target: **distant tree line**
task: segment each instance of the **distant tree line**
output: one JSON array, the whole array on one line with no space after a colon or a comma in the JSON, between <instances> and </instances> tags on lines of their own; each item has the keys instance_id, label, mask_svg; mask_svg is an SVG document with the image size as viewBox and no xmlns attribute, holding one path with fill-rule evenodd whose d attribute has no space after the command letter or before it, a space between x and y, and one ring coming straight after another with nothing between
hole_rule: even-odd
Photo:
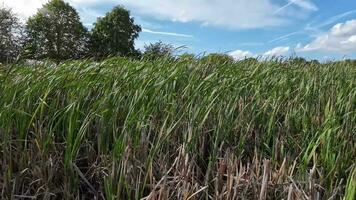
<instances>
[{"instance_id":1,"label":"distant tree line","mask_svg":"<svg viewBox=\"0 0 356 200\"><path fill-rule=\"evenodd\" d=\"M143 58L153 60L164 57L174 59L174 54L177 49L172 45L164 43L160 41L146 45L145 44L143 53L135 48L135 39L138 38L142 28L134 22L134 18L130 16L130 12L121 6L117 6L103 16L97 19L90 31L81 23L80 18L76 10L67 3L62 0L51 0L39 9L36 14L27 19L26 23L22 24L17 16L13 13L11 9L0 7L0 63L8 63L25 59L33 59L35 60L48 59L58 62L70 59L90 58L101 59L112 56L120 56L138 58ZM203 62L217 64L229 64L235 62L233 58L225 54L210 54L199 59ZM292 57L282 62L293 64L319 64L317 60L307 61L303 58L297 57ZM196 56L189 54L184 54L177 57L183 60L195 60ZM240 62L258 62L257 58L247 58ZM348 60L347 63L354 64L356 60Z\"/></svg>"},{"instance_id":2,"label":"distant tree line","mask_svg":"<svg viewBox=\"0 0 356 200\"><path fill-rule=\"evenodd\" d=\"M174 53L181 47L177 48L170 44L166 44L161 41L145 45L143 53L135 48L134 42L138 37L141 31L141 27L134 22L134 18L130 16L130 12L121 6L117 6L96 21L90 31L81 23L80 18L76 10L70 5L62 0L51 0L39 9L36 14L28 18L25 24L21 24L17 16L9 9L0 7L0 63L7 63L27 59L39 60L48 59L59 62L70 59L91 58L101 59L112 56L121 56L154 60L164 57L170 59L174 59ZM201 59L206 62L232 63L233 59L227 55L223 54L211 54ZM189 54L184 54L179 56L180 59L190 61L195 60L196 56Z\"/></svg>"},{"instance_id":3,"label":"distant tree line","mask_svg":"<svg viewBox=\"0 0 356 200\"><path fill-rule=\"evenodd\" d=\"M21 59L50 59L59 62L63 60L90 57L101 58L111 56L137 56L141 53L134 48L134 40L137 39L142 28L134 23L134 18L130 16L130 12L124 8L120 6L115 7L102 18L98 18L90 31L81 23L80 18L76 10L67 3L62 0L51 0L39 9L36 14L28 19L25 25L21 24L19 19L9 8L0 8L0 63L12 62Z\"/></svg>"}]
</instances>

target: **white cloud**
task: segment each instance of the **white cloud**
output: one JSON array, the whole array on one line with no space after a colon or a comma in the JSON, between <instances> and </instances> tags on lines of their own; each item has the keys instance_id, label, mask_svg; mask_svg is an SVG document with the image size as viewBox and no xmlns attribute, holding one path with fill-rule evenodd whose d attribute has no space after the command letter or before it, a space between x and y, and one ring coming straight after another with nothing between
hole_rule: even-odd
<instances>
[{"instance_id":1,"label":"white cloud","mask_svg":"<svg viewBox=\"0 0 356 200\"><path fill-rule=\"evenodd\" d=\"M251 57L254 57L253 53L249 52L250 51L235 50L235 51L229 53L228 55L230 55L232 57L236 60L240 60Z\"/></svg>"},{"instance_id":2,"label":"white cloud","mask_svg":"<svg viewBox=\"0 0 356 200\"><path fill-rule=\"evenodd\" d=\"M355 33L356 35L356 20L351 20L344 23L339 23L333 26L331 30L331 35L343 37L341 36L350 36L348 35Z\"/></svg>"},{"instance_id":3,"label":"white cloud","mask_svg":"<svg viewBox=\"0 0 356 200\"><path fill-rule=\"evenodd\" d=\"M194 38L193 37L192 35L177 33L170 32L154 31L149 29L143 28L142 31L143 32L154 34L165 35L177 37Z\"/></svg>"},{"instance_id":4,"label":"white cloud","mask_svg":"<svg viewBox=\"0 0 356 200\"><path fill-rule=\"evenodd\" d=\"M161 19L183 22L197 22L206 25L210 25L233 29L237 29L256 28L274 26L285 24L292 20L294 16L286 17L282 15L276 15L272 12L280 7L271 0L181 0L131 0L65 0L77 8L84 22L87 23L93 22L99 16L105 13L97 5L101 5L104 3L108 5L115 5L119 4L124 6L138 14L147 15ZM24 19L34 14L38 8L49 0L0 0L1 2L10 7ZM293 4L303 9L298 13L303 13L311 10L315 10L316 6L309 0L293 0Z\"/></svg>"},{"instance_id":5,"label":"white cloud","mask_svg":"<svg viewBox=\"0 0 356 200\"><path fill-rule=\"evenodd\" d=\"M5 6L10 8L17 14L18 14L21 19L25 19L30 16L34 14L37 10L39 8L45 3L49 0L0 0L0 5L5 5Z\"/></svg>"},{"instance_id":6,"label":"white cloud","mask_svg":"<svg viewBox=\"0 0 356 200\"><path fill-rule=\"evenodd\" d=\"M263 55L265 57L272 57L276 56L276 57L280 56L285 55L289 52L290 48L291 47L283 46L279 46L281 47L276 47L270 50L265 52Z\"/></svg>"},{"instance_id":7,"label":"white cloud","mask_svg":"<svg viewBox=\"0 0 356 200\"><path fill-rule=\"evenodd\" d=\"M356 43L356 34L351 36L346 40L341 42L342 44L355 43Z\"/></svg>"},{"instance_id":8,"label":"white cloud","mask_svg":"<svg viewBox=\"0 0 356 200\"><path fill-rule=\"evenodd\" d=\"M206 25L216 26L233 29L238 29L255 28L273 26L284 24L290 21L293 18L288 18L278 15L274 15L273 10L278 10L278 5L274 4L271 0L193 0L150 0L142 1L122 0L122 4L135 11L141 14L155 17L161 19L165 19L182 22L197 22Z\"/></svg>"},{"instance_id":9,"label":"white cloud","mask_svg":"<svg viewBox=\"0 0 356 200\"><path fill-rule=\"evenodd\" d=\"M341 53L345 53L349 52L356 51L356 20L351 20L344 23L339 23L335 25L327 32L322 34L315 39L310 43L302 47L299 46L296 50L300 52L307 51L321 51Z\"/></svg>"},{"instance_id":10,"label":"white cloud","mask_svg":"<svg viewBox=\"0 0 356 200\"><path fill-rule=\"evenodd\" d=\"M280 47L276 47L265 52L260 54L255 54L249 51L237 50L234 51L229 53L229 55L233 57L236 60L241 60L243 59L252 57L265 59L266 58L277 57L281 56L286 55L290 52L290 47L286 46L278 46Z\"/></svg>"},{"instance_id":11,"label":"white cloud","mask_svg":"<svg viewBox=\"0 0 356 200\"><path fill-rule=\"evenodd\" d=\"M0 6L5 5L5 6L10 8L16 13L23 19L25 19L35 14L39 8L41 8L44 4L48 2L50 0L0 0ZM109 3L113 3L118 2L119 4L119 1L111 0L100 0L102 1L96 0L64 0L83 12L82 12L85 16L90 15L95 15L95 17L99 17L102 13L97 11L97 10L90 9L85 6L89 5L92 5L98 3L104 3L102 2Z\"/></svg>"},{"instance_id":12,"label":"white cloud","mask_svg":"<svg viewBox=\"0 0 356 200\"><path fill-rule=\"evenodd\" d=\"M351 15L355 14L356 13L356 9L352 10L335 15L332 17L322 22L318 22L312 21L311 23L307 24L306 29L309 30L318 29L334 23L339 20Z\"/></svg>"}]
</instances>

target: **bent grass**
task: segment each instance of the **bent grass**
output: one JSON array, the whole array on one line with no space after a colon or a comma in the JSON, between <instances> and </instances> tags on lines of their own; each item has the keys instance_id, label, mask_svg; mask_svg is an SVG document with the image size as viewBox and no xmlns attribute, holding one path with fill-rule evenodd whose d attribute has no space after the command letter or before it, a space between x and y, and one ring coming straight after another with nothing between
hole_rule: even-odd
<instances>
[{"instance_id":1,"label":"bent grass","mask_svg":"<svg viewBox=\"0 0 356 200\"><path fill-rule=\"evenodd\" d=\"M17 198L66 199L225 199L247 198L252 199L355 199L356 123L356 66L346 63L311 64L306 66L290 65L274 61L260 62L217 63L197 60L180 60L134 61L122 58L113 58L101 62L83 61L73 61L64 63L56 67L46 64L35 66L0 66L0 144L1 168L0 181L1 197L5 199Z\"/></svg>"}]
</instances>

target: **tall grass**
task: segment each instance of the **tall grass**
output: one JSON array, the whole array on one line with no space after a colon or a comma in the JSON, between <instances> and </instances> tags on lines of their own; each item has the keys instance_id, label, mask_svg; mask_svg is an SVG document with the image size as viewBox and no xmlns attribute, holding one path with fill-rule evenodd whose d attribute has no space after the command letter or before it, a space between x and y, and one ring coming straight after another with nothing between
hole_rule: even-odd
<instances>
[{"instance_id":1,"label":"tall grass","mask_svg":"<svg viewBox=\"0 0 356 200\"><path fill-rule=\"evenodd\" d=\"M79 199L141 199L234 199L239 198L266 199L354 199L356 172L356 66L343 62L324 64L297 65L273 61L263 62L214 62L207 60L179 60L163 59L155 61L134 61L122 58L113 58L101 62L83 61L66 62L56 67L49 64L31 66L17 65L0 67L0 152L1 162L0 186L2 198Z\"/></svg>"}]
</instances>

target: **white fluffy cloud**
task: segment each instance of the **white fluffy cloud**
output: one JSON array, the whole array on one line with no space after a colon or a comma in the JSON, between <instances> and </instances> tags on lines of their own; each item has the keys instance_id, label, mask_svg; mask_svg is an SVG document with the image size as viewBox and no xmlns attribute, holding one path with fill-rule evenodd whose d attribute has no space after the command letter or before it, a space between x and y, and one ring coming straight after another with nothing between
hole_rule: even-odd
<instances>
[{"instance_id":1,"label":"white fluffy cloud","mask_svg":"<svg viewBox=\"0 0 356 200\"><path fill-rule=\"evenodd\" d=\"M345 53L352 52L356 51L356 20L351 20L344 23L339 23L335 25L327 32L319 36L310 43L304 46L297 46L296 51L302 52L309 51L323 51L328 52Z\"/></svg>"},{"instance_id":2,"label":"white fluffy cloud","mask_svg":"<svg viewBox=\"0 0 356 200\"><path fill-rule=\"evenodd\" d=\"M45 3L49 0L0 0L0 5L4 4L6 6L10 8L16 13L23 19L24 19L34 14L37 10L39 8Z\"/></svg>"},{"instance_id":3,"label":"white fluffy cloud","mask_svg":"<svg viewBox=\"0 0 356 200\"><path fill-rule=\"evenodd\" d=\"M26 18L36 13L37 10L44 4L48 2L50 0L0 0L0 6L5 5L5 6L10 8L22 18ZM115 2L115 0L100 0L102 1L96 0L65 0L63 1L68 2L71 4L75 6L80 6L93 5L91 4L106 2L104 3L111 2Z\"/></svg>"},{"instance_id":4,"label":"white fluffy cloud","mask_svg":"<svg viewBox=\"0 0 356 200\"><path fill-rule=\"evenodd\" d=\"M268 0L193 0L195 1L189 0L157 0L141 1L123 0L122 3L130 8L134 8L138 12L145 15L150 15L159 18L163 18L175 21L184 22L198 22L207 25L211 25L236 29L243 28L252 28L278 25L287 21L274 15L271 11L275 10L279 7L273 4Z\"/></svg>"},{"instance_id":5,"label":"white fluffy cloud","mask_svg":"<svg viewBox=\"0 0 356 200\"><path fill-rule=\"evenodd\" d=\"M151 0L141 1L123 0L122 3L130 8L133 8L141 13L161 18L169 19L174 21L185 22L198 22L206 25L210 25L234 29L255 28L280 25L288 22L292 18L287 18L282 15L277 15L273 12L281 8L281 7L270 0L189 0ZM311 10L315 11L318 8L309 0L295 0L294 5L300 8L300 14Z\"/></svg>"},{"instance_id":6,"label":"white fluffy cloud","mask_svg":"<svg viewBox=\"0 0 356 200\"><path fill-rule=\"evenodd\" d=\"M236 50L234 51L229 53L230 56L232 57L236 60L240 60L251 57L254 57L254 54L248 51Z\"/></svg>"},{"instance_id":7,"label":"white fluffy cloud","mask_svg":"<svg viewBox=\"0 0 356 200\"><path fill-rule=\"evenodd\" d=\"M276 47L270 50L265 52L263 55L265 57L271 57L278 56L276 57L280 56L285 55L289 52L290 48L291 47L284 46L280 46L282 47Z\"/></svg>"},{"instance_id":8,"label":"white fluffy cloud","mask_svg":"<svg viewBox=\"0 0 356 200\"><path fill-rule=\"evenodd\" d=\"M255 54L249 51L237 50L234 51L229 53L229 55L233 57L236 60L241 60L243 59L252 57L265 59L266 58L277 57L281 56L286 55L290 52L290 47L286 46L280 46L271 49L263 53L261 53Z\"/></svg>"},{"instance_id":9,"label":"white fluffy cloud","mask_svg":"<svg viewBox=\"0 0 356 200\"><path fill-rule=\"evenodd\" d=\"M98 17L102 16L107 11L100 10L95 7L96 4L109 3L115 5L118 0L63 0L69 3L76 8L82 20L86 26L90 26ZM10 8L24 21L29 17L35 14L39 8L40 8L50 0L0 0L0 6L4 5L6 7Z\"/></svg>"},{"instance_id":10,"label":"white fluffy cloud","mask_svg":"<svg viewBox=\"0 0 356 200\"><path fill-rule=\"evenodd\" d=\"M120 4L125 6L136 13L164 19L182 22L197 22L206 25L210 25L233 29L256 28L281 25L288 22L290 18L283 17L283 15L275 15L274 11L279 9L280 5L274 4L271 0L187 0L103 0L65 0L78 8L84 21L88 21L84 10L89 10L98 12L102 12L97 5L105 3L109 3L113 5ZM8 6L12 8L24 18L34 14L39 7L48 0L0 0ZM293 3L302 9L300 12L306 11L315 10L315 5L308 0L294 0Z\"/></svg>"}]
</instances>

